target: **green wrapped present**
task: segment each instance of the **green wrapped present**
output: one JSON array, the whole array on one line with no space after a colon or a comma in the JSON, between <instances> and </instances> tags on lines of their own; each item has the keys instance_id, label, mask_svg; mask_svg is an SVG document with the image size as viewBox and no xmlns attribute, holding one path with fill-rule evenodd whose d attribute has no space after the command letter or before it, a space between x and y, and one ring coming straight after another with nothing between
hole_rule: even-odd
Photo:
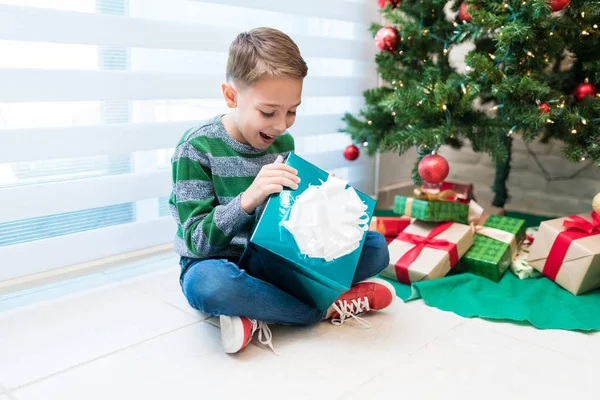
<instances>
[{"instance_id":1,"label":"green wrapped present","mask_svg":"<svg viewBox=\"0 0 600 400\"><path fill-rule=\"evenodd\" d=\"M453 222L467 224L469 215L469 205L465 204L448 201L432 201L420 200L412 197L396 196L394 204L394 213L412 217L422 221L433 222Z\"/></svg>"},{"instance_id":2,"label":"green wrapped present","mask_svg":"<svg viewBox=\"0 0 600 400\"><path fill-rule=\"evenodd\" d=\"M482 226L478 224L475 228L477 232L474 239L474 243L470 250L466 253L460 261L457 267L457 272L470 272L474 274L482 276L495 282L499 282L505 272L511 265L514 257L517 255L518 244L524 240L526 229L526 221L521 219L492 215L487 217Z\"/></svg>"}]
</instances>

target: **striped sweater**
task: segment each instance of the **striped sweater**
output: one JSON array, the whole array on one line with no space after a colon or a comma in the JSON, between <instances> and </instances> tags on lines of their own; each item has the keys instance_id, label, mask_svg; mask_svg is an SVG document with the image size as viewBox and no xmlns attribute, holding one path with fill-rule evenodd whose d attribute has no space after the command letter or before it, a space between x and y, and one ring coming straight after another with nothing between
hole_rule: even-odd
<instances>
[{"instance_id":1,"label":"striped sweater","mask_svg":"<svg viewBox=\"0 0 600 400\"><path fill-rule=\"evenodd\" d=\"M200 259L217 258L237 259L241 254L247 242L256 214L248 215L241 206L240 196L251 184L263 166L274 162L278 155L285 156L294 149L294 138L288 133L279 136L267 150L258 150L248 145L241 144L230 136L225 128L219 115L186 132L176 147L172 160L172 169L173 189L169 201L171 212L178 226L175 242L175 251L181 256Z\"/></svg>"}]
</instances>

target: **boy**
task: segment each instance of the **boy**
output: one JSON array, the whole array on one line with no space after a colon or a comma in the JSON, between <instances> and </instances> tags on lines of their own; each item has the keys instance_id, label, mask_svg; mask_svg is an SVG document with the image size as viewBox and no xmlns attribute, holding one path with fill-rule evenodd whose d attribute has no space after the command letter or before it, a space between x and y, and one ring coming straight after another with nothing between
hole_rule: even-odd
<instances>
[{"instance_id":1,"label":"boy","mask_svg":"<svg viewBox=\"0 0 600 400\"><path fill-rule=\"evenodd\" d=\"M191 306L205 313L220 317L222 342L226 353L235 353L247 346L256 330L261 343L271 346L271 333L266 323L305 325L328 319L337 324L364 312L383 309L393 301L395 294L393 287L383 280L369 278L377 274L388 265L389 257L385 239L379 233L368 233L351 289L343 295L326 312L312 308L260 278L262 262L269 262L259 254L251 254L248 267L242 271L237 264L248 239L254 219L269 196L282 191L284 187L295 189L300 180L295 170L282 162L284 156L294 149L293 137L285 131L294 123L296 110L300 104L303 81L307 74L307 67L295 43L282 32L267 28L260 28L239 35L230 46L226 82L222 86L223 95L230 112L213 118L186 132L177 147L172 160L174 186L169 203L178 228L175 244L176 251L181 255L181 284L183 292Z\"/></svg>"}]
</instances>

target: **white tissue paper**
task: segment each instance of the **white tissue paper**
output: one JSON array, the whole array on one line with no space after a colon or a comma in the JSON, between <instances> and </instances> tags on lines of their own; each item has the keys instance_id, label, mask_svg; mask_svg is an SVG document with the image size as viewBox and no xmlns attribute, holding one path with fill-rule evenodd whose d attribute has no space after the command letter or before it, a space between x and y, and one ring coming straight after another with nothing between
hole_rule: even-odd
<instances>
[{"instance_id":1,"label":"white tissue paper","mask_svg":"<svg viewBox=\"0 0 600 400\"><path fill-rule=\"evenodd\" d=\"M330 175L327 180L320 185L311 186L298 196L291 210L289 219L282 224L293 236L302 254L312 258L321 258L328 262L344 256L353 252L359 247L365 231L368 230L368 220L367 207L352 187L346 188L348 182Z\"/></svg>"}]
</instances>

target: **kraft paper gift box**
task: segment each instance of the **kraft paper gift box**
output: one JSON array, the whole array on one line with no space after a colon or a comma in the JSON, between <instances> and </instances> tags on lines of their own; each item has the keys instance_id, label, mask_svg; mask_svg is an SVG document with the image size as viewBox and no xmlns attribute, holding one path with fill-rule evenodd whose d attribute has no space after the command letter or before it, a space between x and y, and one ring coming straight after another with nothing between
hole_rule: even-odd
<instances>
[{"instance_id":1,"label":"kraft paper gift box","mask_svg":"<svg viewBox=\"0 0 600 400\"><path fill-rule=\"evenodd\" d=\"M443 277L457 264L459 260L469 249L473 243L473 232L470 226L458 223L448 222L439 224L420 221L415 221L402 232L388 246L390 257L390 264L380 275L406 284Z\"/></svg>"},{"instance_id":2,"label":"kraft paper gift box","mask_svg":"<svg viewBox=\"0 0 600 400\"><path fill-rule=\"evenodd\" d=\"M519 244L525 239L526 221L521 219L493 215L489 216L485 215L482 219L478 219L475 225L476 234L473 245L460 261L456 271L461 272L469 272L486 278L495 282L499 282L517 254Z\"/></svg>"},{"instance_id":3,"label":"kraft paper gift box","mask_svg":"<svg viewBox=\"0 0 600 400\"><path fill-rule=\"evenodd\" d=\"M329 174L292 152L284 163L297 170L301 181L297 190L286 190L270 197L256 223L240 262L240 267L245 268L250 261L249 257L253 253L259 253L268 260L262 265L260 278L271 283L307 304L325 311L339 296L350 288L363 247L365 238L375 207L375 200L349 186L346 181L334 177L329 183L338 185L334 188L327 188ZM310 214L305 204L316 204L305 200L310 196L322 194L337 188L336 194L340 194L339 182L342 190L348 197L345 202L338 197L310 208ZM350 253L331 259L337 248L337 243L344 243L349 241L354 248ZM361 215L361 231L356 233L356 224L350 225L348 221L348 214ZM333 229L339 236L335 242L325 240ZM359 210L349 210L348 207L363 207ZM328 251L330 254L320 254L319 251Z\"/></svg>"},{"instance_id":4,"label":"kraft paper gift box","mask_svg":"<svg viewBox=\"0 0 600 400\"><path fill-rule=\"evenodd\" d=\"M589 214L583 214L542 222L536 235L535 240L530 249L528 260L529 264L567 290L575 295L579 295L591 291L600 287L600 214L593 212Z\"/></svg>"}]
</instances>

